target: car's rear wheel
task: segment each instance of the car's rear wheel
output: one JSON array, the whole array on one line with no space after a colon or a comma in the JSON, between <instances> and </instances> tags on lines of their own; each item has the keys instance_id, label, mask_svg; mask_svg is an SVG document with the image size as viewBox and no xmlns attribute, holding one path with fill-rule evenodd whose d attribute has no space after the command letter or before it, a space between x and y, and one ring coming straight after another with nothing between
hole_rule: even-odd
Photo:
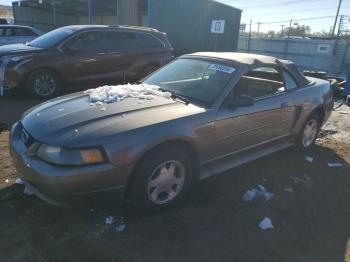
<instances>
[{"instance_id":1,"label":"car's rear wheel","mask_svg":"<svg viewBox=\"0 0 350 262\"><path fill-rule=\"evenodd\" d=\"M139 208L150 210L162 210L179 202L185 195L192 181L192 164L190 158L182 149L177 147L171 148L167 147L161 147L149 153L137 168L132 184L131 195L133 204Z\"/></svg>"},{"instance_id":2,"label":"car's rear wheel","mask_svg":"<svg viewBox=\"0 0 350 262\"><path fill-rule=\"evenodd\" d=\"M60 82L58 77L52 70L46 69L39 69L34 71L29 75L27 83L27 89L30 96L34 98L44 99L51 98L59 94L60 88Z\"/></svg>"},{"instance_id":3,"label":"car's rear wheel","mask_svg":"<svg viewBox=\"0 0 350 262\"><path fill-rule=\"evenodd\" d=\"M315 142L317 138L320 128L320 119L318 115L319 114L312 114L306 121L304 124L298 139L297 143L297 147L301 150L306 150L310 148Z\"/></svg>"}]
</instances>

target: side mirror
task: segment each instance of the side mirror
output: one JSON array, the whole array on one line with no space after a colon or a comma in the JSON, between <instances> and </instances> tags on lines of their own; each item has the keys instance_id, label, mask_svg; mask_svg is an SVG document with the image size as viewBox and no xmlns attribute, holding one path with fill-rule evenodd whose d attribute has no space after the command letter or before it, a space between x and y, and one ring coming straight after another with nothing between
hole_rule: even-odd
<instances>
[{"instance_id":1,"label":"side mirror","mask_svg":"<svg viewBox=\"0 0 350 262\"><path fill-rule=\"evenodd\" d=\"M230 108L231 107L246 107L253 106L255 103L255 99L253 97L246 95L239 95L233 99L234 100L229 103Z\"/></svg>"}]
</instances>

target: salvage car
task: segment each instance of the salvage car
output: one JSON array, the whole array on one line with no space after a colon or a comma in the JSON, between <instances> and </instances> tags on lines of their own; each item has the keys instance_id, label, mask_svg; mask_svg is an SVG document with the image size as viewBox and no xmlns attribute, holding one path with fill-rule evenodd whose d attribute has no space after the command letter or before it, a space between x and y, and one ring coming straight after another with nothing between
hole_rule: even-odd
<instances>
[{"instance_id":1,"label":"salvage car","mask_svg":"<svg viewBox=\"0 0 350 262\"><path fill-rule=\"evenodd\" d=\"M27 26L15 25L1 25L0 28L0 45L4 45L20 43L25 43L31 41L41 35L45 33L35 28Z\"/></svg>"},{"instance_id":2,"label":"salvage car","mask_svg":"<svg viewBox=\"0 0 350 262\"><path fill-rule=\"evenodd\" d=\"M65 26L47 33L28 43L11 45L0 47L0 60L3 73L0 77L0 85L6 90L26 91L31 97L43 99L54 97L58 95L65 89L81 88L82 84L92 84L114 82L132 82L140 79L149 73L164 65L173 59L173 49L165 34L155 29L129 26L80 25L74 26Z\"/></svg>"},{"instance_id":3,"label":"salvage car","mask_svg":"<svg viewBox=\"0 0 350 262\"><path fill-rule=\"evenodd\" d=\"M301 150L308 150L314 143L320 129L330 115L334 104L329 81L303 76L292 62L261 55L238 53L214 53L206 52L182 56L148 76L136 85L106 86L61 97L36 106L25 113L20 121L13 125L10 136L12 155L19 175L26 185L39 197L51 203L59 204L66 203L78 196L86 196L98 192L115 192L116 199L129 199L138 207L157 210L171 206L184 198L194 180L207 178L274 152L293 146Z\"/></svg>"}]
</instances>

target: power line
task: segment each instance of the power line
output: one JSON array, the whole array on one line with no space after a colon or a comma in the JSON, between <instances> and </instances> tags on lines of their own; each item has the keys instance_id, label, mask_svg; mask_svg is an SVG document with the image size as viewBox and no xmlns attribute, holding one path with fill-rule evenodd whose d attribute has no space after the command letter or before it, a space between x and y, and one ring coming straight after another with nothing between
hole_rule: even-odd
<instances>
[{"instance_id":1,"label":"power line","mask_svg":"<svg viewBox=\"0 0 350 262\"><path fill-rule=\"evenodd\" d=\"M260 8L274 7L279 6L290 5L302 3L305 3L305 0L290 0L292 1L287 1L278 3L270 4L257 5L251 6L239 7L242 9L250 9L255 8L253 9ZM317 1L318 2L322 0L310 0L307 2L315 1L313 2Z\"/></svg>"},{"instance_id":2,"label":"power line","mask_svg":"<svg viewBox=\"0 0 350 262\"><path fill-rule=\"evenodd\" d=\"M322 19L329 18L333 18L336 16L323 16L319 17L313 17L309 18L297 19L293 19L293 21L304 21L311 20ZM285 21L281 21L265 22L261 22L261 24L268 24L283 23L290 22L290 20L283 20Z\"/></svg>"},{"instance_id":3,"label":"power line","mask_svg":"<svg viewBox=\"0 0 350 262\"><path fill-rule=\"evenodd\" d=\"M323 10L329 10L333 8L337 8L333 6L333 7L322 8L314 9L316 8L303 10L293 11L281 12L265 13L261 13L261 15L273 15L277 14L275 15L285 14L300 13L307 12L311 12ZM350 6L348 7L342 7L342 9L346 9L350 8Z\"/></svg>"}]
</instances>

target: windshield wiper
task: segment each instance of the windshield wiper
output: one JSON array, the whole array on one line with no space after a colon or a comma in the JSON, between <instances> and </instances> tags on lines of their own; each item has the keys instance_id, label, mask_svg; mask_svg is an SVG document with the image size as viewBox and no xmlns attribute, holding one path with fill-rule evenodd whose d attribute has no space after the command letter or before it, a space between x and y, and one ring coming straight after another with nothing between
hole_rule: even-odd
<instances>
[{"instance_id":1,"label":"windshield wiper","mask_svg":"<svg viewBox=\"0 0 350 262\"><path fill-rule=\"evenodd\" d=\"M176 92L166 89L162 88L158 89L164 92L168 92L171 93L171 98L176 99L178 99L184 102L185 102L186 106L187 105L190 103L189 99L188 99L185 97L176 93Z\"/></svg>"}]
</instances>

